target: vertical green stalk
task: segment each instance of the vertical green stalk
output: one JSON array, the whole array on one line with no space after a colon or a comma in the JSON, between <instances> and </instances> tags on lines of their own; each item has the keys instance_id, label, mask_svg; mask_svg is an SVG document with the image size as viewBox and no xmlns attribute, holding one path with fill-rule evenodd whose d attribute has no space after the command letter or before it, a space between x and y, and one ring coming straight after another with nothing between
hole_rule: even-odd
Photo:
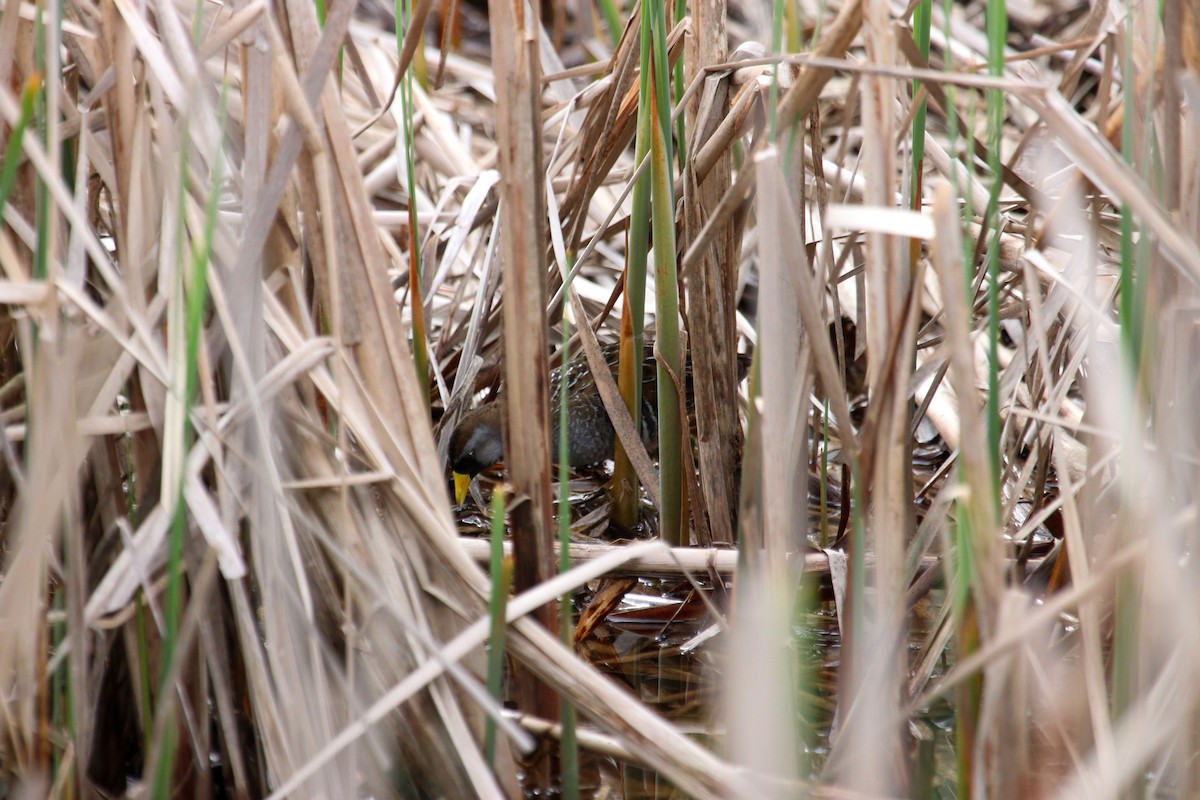
<instances>
[{"instance_id":1,"label":"vertical green stalk","mask_svg":"<svg viewBox=\"0 0 1200 800\"><path fill-rule=\"evenodd\" d=\"M570 571L570 532L571 522L569 448L569 419L568 392L562 391L559 398L558 419L558 508L559 574ZM562 797L566 800L579 800L580 790L579 747L577 737L577 709L567 697L561 697L560 702L561 742L560 752ZM559 617L561 638L566 647L573 649L574 632L573 617L573 591L567 591L560 599ZM562 364L569 364L570 325L565 314L562 321ZM569 297L573 257L568 256L567 282L564 288L564 297Z\"/></svg>"},{"instance_id":2,"label":"vertical green stalk","mask_svg":"<svg viewBox=\"0 0 1200 800\"><path fill-rule=\"evenodd\" d=\"M987 91L989 170L992 178L985 224L992 236L988 252L988 290L989 358L987 432L992 474L992 518L996 515L1000 502L1001 455L1000 450L1000 404L998 346L1000 335L999 283L1000 261L1000 232L998 202L1002 184L1002 155L1001 150L1004 116L1004 92L1000 89L994 88ZM1006 0L988 0L986 26L988 41L988 70L993 77L1002 77L1005 69L1005 49L1007 34Z\"/></svg>"},{"instance_id":3,"label":"vertical green stalk","mask_svg":"<svg viewBox=\"0 0 1200 800\"><path fill-rule=\"evenodd\" d=\"M975 572L975 552L970 510L965 502L956 503L955 531L956 543L950 602L954 612L957 629L957 656L961 660L976 652L980 645L978 615L974 604L971 577ZM983 688L980 673L976 672L960 683L955 692L955 748L958 797L972 797L973 767L977 727Z\"/></svg>"},{"instance_id":4,"label":"vertical green stalk","mask_svg":"<svg viewBox=\"0 0 1200 800\"><path fill-rule=\"evenodd\" d=\"M1123 367L1121 385L1127 402L1131 403L1136 396L1141 318L1137 295L1142 281L1138 280L1133 211L1126 202L1120 205L1119 244L1120 266L1118 281L1120 332ZM1125 572L1116 581L1114 592L1114 615L1113 670L1111 704L1113 718L1118 720L1129 706L1133 695L1135 646L1132 635L1136 627L1136 586ZM1123 61L1123 118L1121 148L1123 158L1131 165L1135 161L1134 117L1136 113L1134 85L1133 9L1126 7L1125 49Z\"/></svg>"},{"instance_id":5,"label":"vertical green stalk","mask_svg":"<svg viewBox=\"0 0 1200 800\"><path fill-rule=\"evenodd\" d=\"M784 3L784 26L786 42L786 48L788 52L798 52L803 49L803 33L801 9L797 0Z\"/></svg>"},{"instance_id":6,"label":"vertical green stalk","mask_svg":"<svg viewBox=\"0 0 1200 800\"><path fill-rule=\"evenodd\" d=\"M647 171L638 178L632 193L632 208L628 238L618 375L618 384L635 429L641 430L644 341L645 292L650 234L651 204L651 174ZM612 488L615 522L627 530L633 529L639 521L639 481L623 446L618 440L615 450ZM643 6L639 42L640 52L639 99L634 163L641 164L649 153L651 136L650 94L649 89L652 37L649 16Z\"/></svg>"},{"instance_id":7,"label":"vertical green stalk","mask_svg":"<svg viewBox=\"0 0 1200 800\"><path fill-rule=\"evenodd\" d=\"M504 558L506 500L504 487L497 487L492 496L491 550L490 557L491 595L489 607L490 625L486 678L489 695L503 705L502 688L504 671L507 603L512 581L512 560ZM484 751L487 762L495 769L496 721L490 716L486 719Z\"/></svg>"},{"instance_id":8,"label":"vertical green stalk","mask_svg":"<svg viewBox=\"0 0 1200 800\"><path fill-rule=\"evenodd\" d=\"M947 151L953 154L958 152L958 127L957 92L953 81L947 81L944 86L946 107ZM964 201L961 220L965 221L973 218L974 212L971 193L968 189L970 174L959 176L959 163L957 158L951 158L951 182ZM969 287L974 283L971 237L963 236L963 276L965 285ZM954 72L954 65L948 42L943 59L943 71L949 74ZM943 18L950 19L953 12L953 0L943 0ZM951 33L948 28L944 33L949 38Z\"/></svg>"},{"instance_id":9,"label":"vertical green stalk","mask_svg":"<svg viewBox=\"0 0 1200 800\"><path fill-rule=\"evenodd\" d=\"M798 10L794 13L788 12L793 6L785 0L775 0L772 27L772 55L783 56L785 29L789 16L798 18ZM768 94L768 134L771 141L780 146L777 114L777 110L780 92L779 77L780 61L772 63L772 79ZM802 142L804 124L796 124L789 129L786 143L780 149L783 155L785 172L791 174L798 145ZM792 39L790 31L786 35Z\"/></svg>"},{"instance_id":10,"label":"vertical green stalk","mask_svg":"<svg viewBox=\"0 0 1200 800\"><path fill-rule=\"evenodd\" d=\"M3 172L0 178L0 214L2 214L16 177L21 160L23 136L31 122L48 154L50 141L46 87L40 76L47 74L46 55L46 34L41 4L35 7L35 55L34 70L23 87L20 117L13 129L7 146ZM48 190L40 175L34 173L36 244L33 254L33 276L40 281L48 278L48 246L51 221ZM63 708L69 704L64 698L65 682L68 678L69 662L64 662L64 669L53 675L47 676L45 690L49 693L50 723L55 731L60 729ZM47 628L53 648L57 649L64 635L64 624L54 624ZM59 771L62 757L61 748L51 745L48 749L51 762L50 767L56 775ZM63 607L63 591L47 587L47 603L56 608ZM33 351L25 362L36 369L39 342L38 326L34 323ZM36 408L29 413L31 427L36 424ZM42 577L47 577L43 566Z\"/></svg>"},{"instance_id":11,"label":"vertical green stalk","mask_svg":"<svg viewBox=\"0 0 1200 800\"><path fill-rule=\"evenodd\" d=\"M315 4L319 25L322 29L325 27L327 16L327 5L325 0L315 0ZM194 15L194 39L198 44L200 40L200 31L199 26L203 18L201 14ZM344 66L344 47L340 47L338 55L338 75L340 79L343 74Z\"/></svg>"},{"instance_id":12,"label":"vertical green stalk","mask_svg":"<svg viewBox=\"0 0 1200 800\"><path fill-rule=\"evenodd\" d=\"M154 702L167 704L170 708L154 779L155 797L169 797L176 737L174 712L169 699L171 690L168 680L175 655L182 601L184 542L186 534L186 513L183 494L186 477L181 472L176 475L177 485L172 488L175 494L175 510L168 536L167 581L165 594L162 660L157 678L158 690ZM178 446L184 453L191 441L190 412L194 397L197 362L191 355L192 323L190 312L191 296L186 287L190 282L185 276L184 244L186 236L185 205L187 201L187 179L190 148L185 124L178 164L178 184L176 196L178 215L175 238L176 246L173 293L175 298L186 297L187 308L183 316L185 343L183 386L173 383L174 392L183 391L179 403L183 407ZM170 318L171 329L176 330L180 320L174 310ZM217 191L212 191L209 198L217 197ZM146 734L152 735L152 727Z\"/></svg>"},{"instance_id":13,"label":"vertical green stalk","mask_svg":"<svg viewBox=\"0 0 1200 800\"><path fill-rule=\"evenodd\" d=\"M767 113L768 117L768 133L769 141L776 142L778 131L777 111L779 96L779 62L775 61L772 65L772 81L769 89ZM781 55L783 36L784 19L787 12L786 0L775 0L772 23L771 55Z\"/></svg>"},{"instance_id":14,"label":"vertical green stalk","mask_svg":"<svg viewBox=\"0 0 1200 800\"><path fill-rule=\"evenodd\" d=\"M965 658L977 651L981 643L979 608L983 586L978 577L985 566L976 542L994 535L998 521L1001 474L998 347L1000 332L999 286L1000 250L999 198L1002 185L1002 142L1004 115L1004 95L1000 89L988 89L986 97L989 172L991 177L988 205L984 213L984 235L991 236L987 250L988 331L989 359L986 425L988 490L982 497L977 493L956 504L955 580L951 600L955 614L959 659ZM976 788L974 760L983 687L980 675L976 674L959 685L956 691L956 744L958 789L960 796L972 796ZM1004 0L987 0L988 73L999 78L1004 74L1007 31L1007 14ZM964 250L967 271L964 296L946 301L965 303L968 309L973 307L970 288L973 284L973 250ZM969 197L964 184L963 195ZM960 475L961 482L969 479Z\"/></svg>"},{"instance_id":15,"label":"vertical green stalk","mask_svg":"<svg viewBox=\"0 0 1200 800\"><path fill-rule=\"evenodd\" d=\"M928 100L922 99L918 105L912 122L912 161L910 199L910 209L920 210L922 202L922 182ZM921 0L915 10L913 23L915 40L919 51L927 64L929 62L930 50L932 0ZM914 96L920 92L921 85L919 81L914 81ZM912 239L913 244L918 245L917 240Z\"/></svg>"},{"instance_id":16,"label":"vertical green stalk","mask_svg":"<svg viewBox=\"0 0 1200 800\"><path fill-rule=\"evenodd\" d=\"M618 9L615 0L599 0L599 7L607 29L612 46L616 48L619 44L624 26Z\"/></svg>"},{"instance_id":17,"label":"vertical green stalk","mask_svg":"<svg viewBox=\"0 0 1200 800\"><path fill-rule=\"evenodd\" d=\"M1004 95L1000 89L988 89L986 98L989 172L991 176L989 199L982 223L991 240L987 249L989 360L986 425L989 491L983 496L972 496L956 505L956 524L955 577L951 600L955 614L959 659L965 658L978 650L981 643L979 608L981 584L977 578L984 567L976 544L981 538L994 535L998 518L1001 476L998 343L1000 334L999 283L1000 251L999 198L1002 185L1002 140L1004 116ZM968 797L974 793L974 761L983 686L978 674L960 684L956 691L956 747L959 796ZM1007 16L1004 0L987 0L988 72L995 77L1004 76ZM965 255L966 276L964 297L946 299L973 307L970 288L973 284L973 251L966 249ZM963 188L964 197L971 195Z\"/></svg>"},{"instance_id":18,"label":"vertical green stalk","mask_svg":"<svg viewBox=\"0 0 1200 800\"><path fill-rule=\"evenodd\" d=\"M972 504L988 503L987 497L971 497L956 500L953 529L954 546L947 556L947 573L953 576L949 589L949 598L956 628L957 656L960 661L976 652L980 645L978 617L973 590L978 559L975 537L991 535L988 530L979 530L972 524L973 514ZM955 692L955 749L958 796L971 797L975 742L983 689L981 676L977 673L961 682ZM964 295L958 299L948 298L947 302L961 302L969 309L974 307L974 252L971 237L963 237L963 277ZM952 164L952 180L960 189L964 202L963 219L973 219L975 214L968 182L970 175L964 175L960 186L957 159ZM957 152L957 114L952 85L947 85L948 124L951 152ZM960 473L958 481L965 485L968 478ZM948 14L950 0L945 0ZM946 69L952 69L948 58Z\"/></svg>"},{"instance_id":19,"label":"vertical green stalk","mask_svg":"<svg viewBox=\"0 0 1200 800\"><path fill-rule=\"evenodd\" d=\"M181 404L183 408L179 447L181 452L186 453L193 437L190 413L198 390L199 348L208 300L207 274L211 259L211 245L214 233L223 177L222 146L216 147L205 208L204 226L193 246L186 280L182 250L184 238L184 215L189 154L186 135L180 152L178 208L180 212L175 292L186 298L185 323L185 375ZM184 498L185 474L181 471L177 476L175 511L168 543L168 565L165 607L165 627L159 699L170 707L155 779L156 796L169 796L176 738L173 704L169 701L171 690L168 680L176 655L182 609L184 570L184 546L187 528L186 504ZM218 111L218 129L224 131L228 86L227 82L222 88Z\"/></svg>"},{"instance_id":20,"label":"vertical green stalk","mask_svg":"<svg viewBox=\"0 0 1200 800\"><path fill-rule=\"evenodd\" d=\"M976 566L975 535L990 535L990 531L976 531L972 524L972 510L966 502L958 501L956 505L954 523L954 546L948 554L948 573L952 575L949 598L956 628L957 657L961 660L977 651L980 644L978 621L972 589ZM976 675L961 683L955 693L955 745L957 790L960 797L972 797L973 755L975 751L976 729L982 694L982 680ZM992 200L985 212L985 225L998 214L1000 138L1003 115L1003 97L997 94L988 97L995 105L995 125L989 130L993 171ZM947 302L962 302L969 309L974 307L971 289L975 284L975 259L970 237L963 237L963 283L965 294L962 298L947 298ZM1003 5L988 4L988 33L998 39L989 48L996 71L1002 72L1004 47L1003 20L997 25L992 17L997 9L1003 14ZM952 82L946 85L949 152L958 152L958 120L956 88ZM960 177L957 158L952 163L952 181L964 201L963 220L973 220L976 214L969 189L971 176L969 170ZM999 407L992 403L998 396L995 391L989 391L988 423L990 432ZM954 71L953 60L948 42L943 65L946 72ZM944 18L950 20L953 10L951 0L943 0ZM994 457L991 464L994 476L998 475L998 462ZM974 503L989 503L989 498L971 498ZM994 255L998 255L998 236L992 249ZM990 287L995 288L996 275L993 271ZM996 314L992 313L991 320L998 321ZM919 28L927 23L922 17Z\"/></svg>"},{"instance_id":21,"label":"vertical green stalk","mask_svg":"<svg viewBox=\"0 0 1200 800\"><path fill-rule=\"evenodd\" d=\"M1149 238L1137 239L1137 226L1130 206L1123 202L1120 206L1120 244L1119 307L1122 360L1122 389L1125 401L1132 413L1122 431L1122 439L1131 451L1141 447L1141 410L1138 406L1142 391L1150 391L1151 380L1143 380L1143 365L1149 372L1154 362L1146 359L1148 346L1146 327L1148 279L1142 267L1150 256L1144 248ZM1135 577L1125 570L1118 578L1115 585L1112 699L1111 705L1114 718L1119 718L1131 705L1136 688L1138 655L1139 584ZM1136 120L1145 119L1146 130L1142 132L1146 149L1157 138L1153 130L1153 80L1147 81L1145 106L1139 110L1134 46L1136 16L1131 4L1126 4L1125 53L1122 66L1123 116L1121 146L1122 158L1141 173L1149 160L1147 151L1138 152Z\"/></svg>"},{"instance_id":22,"label":"vertical green stalk","mask_svg":"<svg viewBox=\"0 0 1200 800\"><path fill-rule=\"evenodd\" d=\"M680 114L676 122L675 136L677 144L676 151L677 165L681 175L685 169L687 156L685 118L685 114ZM675 97L682 97L686 89L684 74L685 63L682 57L677 60L674 69L674 87ZM676 0L673 22L677 22L685 17L687 13L687 7L686 0Z\"/></svg>"},{"instance_id":23,"label":"vertical green stalk","mask_svg":"<svg viewBox=\"0 0 1200 800\"><path fill-rule=\"evenodd\" d=\"M1126 202L1120 205L1120 253L1119 298L1120 330L1124 354L1128 361L1128 375L1137 376L1139 369L1143 320L1144 282L1139 277L1136 249L1136 229L1132 210ZM1135 120L1138 112L1135 84L1136 80L1133 20L1133 10L1129 7L1126 18L1125 50L1122 69L1123 97L1123 118L1121 148L1122 156L1130 166L1137 163ZM1147 93L1153 90L1148 87Z\"/></svg>"},{"instance_id":24,"label":"vertical green stalk","mask_svg":"<svg viewBox=\"0 0 1200 800\"><path fill-rule=\"evenodd\" d=\"M412 344L415 369L423 398L429 403L429 370L426 325L421 284L421 267L414 151L415 147L413 89L413 71L410 67L403 75L399 88L401 102L407 173L407 189L409 197L409 293L412 321ZM412 13L412 0L396 0L395 9L397 21L396 40L398 53L403 49L403 40L411 23Z\"/></svg>"},{"instance_id":25,"label":"vertical green stalk","mask_svg":"<svg viewBox=\"0 0 1200 800\"><path fill-rule=\"evenodd\" d=\"M686 544L686 507L682 452L684 434L680 412L680 387L675 384L670 373L682 381L683 365L678 323L679 311L671 143L668 133L671 129L665 27L666 23L663 0L642 5L649 18L653 37L648 111L654 112L650 127L652 225L654 240L656 297L657 348L660 360L657 371L661 512L659 529L664 540L675 547Z\"/></svg>"},{"instance_id":26,"label":"vertical green stalk","mask_svg":"<svg viewBox=\"0 0 1200 800\"><path fill-rule=\"evenodd\" d=\"M10 135L5 152L3 165L0 169L0 218L2 216L13 186L21 161L23 136L34 116L37 99L41 92L42 82L40 73L35 73L28 78L22 91L20 115Z\"/></svg>"},{"instance_id":27,"label":"vertical green stalk","mask_svg":"<svg viewBox=\"0 0 1200 800\"><path fill-rule=\"evenodd\" d=\"M46 280L49 273L48 268L50 224L50 197L48 189L42 179L38 177L35 183L35 227L37 244L34 254L33 276L37 280ZM49 139L49 128L46 85L42 84L42 91L36 92L36 110L34 122L46 152L50 154L50 148L59 146L57 142L51 143ZM40 74L46 74L46 45L42 7L39 3L35 17L35 54L36 68ZM55 75L50 78L56 81L59 77Z\"/></svg>"}]
</instances>

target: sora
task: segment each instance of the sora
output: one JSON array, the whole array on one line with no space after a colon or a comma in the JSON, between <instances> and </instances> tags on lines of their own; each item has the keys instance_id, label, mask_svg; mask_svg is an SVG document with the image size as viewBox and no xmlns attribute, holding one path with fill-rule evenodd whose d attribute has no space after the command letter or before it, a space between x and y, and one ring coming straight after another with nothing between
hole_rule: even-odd
<instances>
[{"instance_id":1,"label":"sora","mask_svg":"<svg viewBox=\"0 0 1200 800\"><path fill-rule=\"evenodd\" d=\"M567 391L568 419L568 463L572 468L593 465L613 457L616 434L582 352L566 365L552 370L550 375L551 441L556 458L558 437L558 408L562 391ZM504 459L502 428L505 406L503 398L465 413L450 438L449 458L455 477L456 500L461 506L473 476ZM657 448L658 430L656 368L652 343L647 342L644 348L641 423L642 440L653 453ZM602 345L602 353L615 381L618 374L619 344ZM690 412L694 404L690 361L685 370L685 403ZM738 381L747 375L750 362L749 356L738 354Z\"/></svg>"},{"instance_id":2,"label":"sora","mask_svg":"<svg viewBox=\"0 0 1200 800\"><path fill-rule=\"evenodd\" d=\"M568 420L568 464L573 467L593 465L613 457L616 435L584 355L580 354L564 366L552 370L550 375L551 441L556 456L558 437L558 409L563 391L567 391ZM455 476L456 500L461 506L471 479L480 472L504 459L502 420L505 413L505 404L502 398L465 413L449 440L449 460ZM642 440L652 450L657 436L656 367L651 343L647 343L644 350L641 425ZM616 381L618 368L619 344L602 345L603 357Z\"/></svg>"}]
</instances>

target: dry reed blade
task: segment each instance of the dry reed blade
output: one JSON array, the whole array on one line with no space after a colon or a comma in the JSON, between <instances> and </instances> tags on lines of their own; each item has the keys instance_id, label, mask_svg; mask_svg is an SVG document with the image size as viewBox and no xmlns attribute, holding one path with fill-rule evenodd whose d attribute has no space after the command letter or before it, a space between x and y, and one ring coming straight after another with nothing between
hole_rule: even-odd
<instances>
[{"instance_id":1,"label":"dry reed blade","mask_svg":"<svg viewBox=\"0 0 1200 800\"><path fill-rule=\"evenodd\" d=\"M551 519L548 363L546 354L545 287L546 212L544 203L540 111L540 69L536 46L540 17L520 5L493 1L489 6L492 29L492 51L499 80L497 95L497 135L502 211L501 245L505 291L503 314L507 403L504 429L505 451L514 493L519 499L510 510L515 549L514 589L522 592L547 580L556 571L551 552L555 533ZM519 707L546 719L558 718L558 697L523 669L515 675ZM538 613L538 619L549 631L556 628L557 608L549 603ZM545 754L531 766L537 783L549 782L549 761Z\"/></svg>"},{"instance_id":2,"label":"dry reed blade","mask_svg":"<svg viewBox=\"0 0 1200 800\"><path fill-rule=\"evenodd\" d=\"M711 244L686 279L691 354L694 375L700 495L694 500L703 506L703 525L697 532L698 544L733 541L740 455L742 450L741 432L736 411L736 334L735 330L736 270L738 231L730 227ZM684 215L681 248L685 252L732 182L732 156L727 150L701 182L693 180L686 168L682 177ZM706 0L693 6L694 50L686 60L689 84L701 77L703 68L727 60L727 5ZM703 104L697 97L687 108L690 149L702 145L727 102L729 88L725 79L707 78Z\"/></svg>"}]
</instances>

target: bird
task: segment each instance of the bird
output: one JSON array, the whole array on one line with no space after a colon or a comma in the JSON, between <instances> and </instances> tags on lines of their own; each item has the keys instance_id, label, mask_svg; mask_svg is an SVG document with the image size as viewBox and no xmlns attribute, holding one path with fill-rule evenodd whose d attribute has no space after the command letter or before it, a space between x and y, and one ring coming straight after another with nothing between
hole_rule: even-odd
<instances>
[{"instance_id":1,"label":"bird","mask_svg":"<svg viewBox=\"0 0 1200 800\"><path fill-rule=\"evenodd\" d=\"M551 434L552 456L558 458L558 408L565 390L568 413L568 465L574 468L597 464L613 457L616 435L585 357L581 353L565 365L552 370L550 376ZM448 455L454 477L456 503L462 505L471 481L480 472L504 460L502 428L506 402L502 398L464 413L450 437ZM641 439L652 452L656 451L658 422L656 368L652 342L646 342L644 350L642 368ZM602 354L615 381L619 362L619 343L602 344ZM685 370L686 406L693 407L690 362ZM739 379L744 378L749 366L749 357L739 353Z\"/></svg>"},{"instance_id":2,"label":"bird","mask_svg":"<svg viewBox=\"0 0 1200 800\"><path fill-rule=\"evenodd\" d=\"M568 420L568 464L572 467L591 466L613 457L616 435L585 357L581 353L565 365L550 371L551 441L553 457L557 459L558 413L563 391L567 392ZM502 428L506 404L502 397L463 414L449 441L449 462L454 473L456 502L462 505L471 480L480 472L504 460ZM642 441L650 447L656 437L657 427L656 374L652 343L647 343L644 350L641 425ZM619 342L601 345L602 356L616 380L619 360Z\"/></svg>"}]
</instances>

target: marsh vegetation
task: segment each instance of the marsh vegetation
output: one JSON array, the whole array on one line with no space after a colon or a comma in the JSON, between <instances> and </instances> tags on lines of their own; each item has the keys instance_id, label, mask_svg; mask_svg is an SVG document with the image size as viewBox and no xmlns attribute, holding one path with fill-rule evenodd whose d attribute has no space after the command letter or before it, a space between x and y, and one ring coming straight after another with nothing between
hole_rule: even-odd
<instances>
[{"instance_id":1,"label":"marsh vegetation","mask_svg":"<svg viewBox=\"0 0 1200 800\"><path fill-rule=\"evenodd\" d=\"M1200 793L1200 580L1195 555L1200 474L1200 1L951 0L696 0L674 4L458 2L6 2L0 25L0 797L210 797L1192 797ZM574 471L554 467L549 371L588 362L621 444L612 462ZM455 506L446 448L460 417L504 396L505 464L482 472L466 505ZM656 435L648 450L637 417L647 341ZM609 342L625 356L614 374L602 366Z\"/></svg>"}]
</instances>

